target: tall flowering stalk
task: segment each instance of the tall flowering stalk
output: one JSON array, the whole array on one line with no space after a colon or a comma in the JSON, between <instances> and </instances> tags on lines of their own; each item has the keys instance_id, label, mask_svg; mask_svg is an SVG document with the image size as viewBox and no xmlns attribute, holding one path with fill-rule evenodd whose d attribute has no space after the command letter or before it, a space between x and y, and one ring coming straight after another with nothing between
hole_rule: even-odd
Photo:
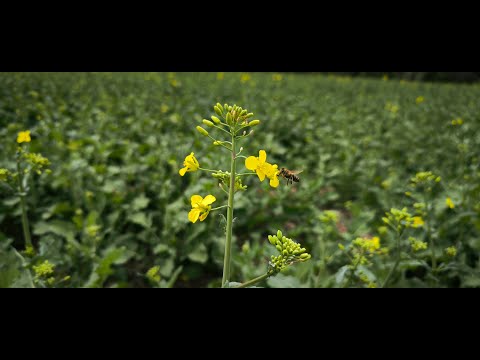
<instances>
[{"instance_id":1,"label":"tall flowering stalk","mask_svg":"<svg viewBox=\"0 0 480 360\"><path fill-rule=\"evenodd\" d=\"M236 192L246 190L248 186L242 185L242 176L257 175L261 182L268 178L271 187L275 188L279 186L278 174L279 175L278 165L268 163L266 151L260 149L258 157L254 156L245 157L239 154L243 151L243 147L239 147L240 142L253 134L252 128L260 124L260 120L250 120L254 114L238 106L218 103L214 107L215 115L211 116L211 120L203 119L203 125L213 130L217 130L228 135L227 140L221 140L213 137L204 127L199 126L195 127L199 133L211 139L215 146L224 148L228 151L230 160L230 171L215 170L202 168L193 152L185 158L183 168L179 170L180 176L184 176L187 172L202 171L211 172L213 177L219 180L220 187L228 196L227 205L212 208L212 203L216 201L216 197L210 194L204 197L196 194L191 197L191 204L192 208L188 216L189 220L193 223L205 220L210 212L227 208L227 214L226 235L222 287L231 287L231 271L234 201ZM269 263L265 274L255 279L246 282L236 287L248 287L277 273L293 263L307 261L311 256L293 240L286 238L280 231L276 234L281 238L272 242L273 237L269 238L271 244L275 246L280 253L279 257L273 257ZM245 167L251 172L237 173L237 161L240 157L245 159Z\"/></svg>"},{"instance_id":2,"label":"tall flowering stalk","mask_svg":"<svg viewBox=\"0 0 480 360\"><path fill-rule=\"evenodd\" d=\"M11 172L6 169L0 169L0 181L7 183L12 191L16 191L19 198L22 215L22 225L25 243L25 248L28 254L29 253L33 252L33 246L31 238L30 228L27 211L26 197L29 189L28 186L28 177L32 171L41 176L43 171L50 174L50 169L47 169L51 162L40 154L27 152L27 147L31 140L31 133L29 130L19 132L17 136L17 141L18 145L16 155L16 172Z\"/></svg>"}]
</instances>

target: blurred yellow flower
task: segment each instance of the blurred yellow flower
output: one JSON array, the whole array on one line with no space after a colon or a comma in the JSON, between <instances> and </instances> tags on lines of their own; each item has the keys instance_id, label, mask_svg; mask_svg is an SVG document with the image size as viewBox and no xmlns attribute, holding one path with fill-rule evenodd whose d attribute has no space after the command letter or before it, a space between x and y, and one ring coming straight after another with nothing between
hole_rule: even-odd
<instances>
[{"instance_id":1,"label":"blurred yellow flower","mask_svg":"<svg viewBox=\"0 0 480 360\"><path fill-rule=\"evenodd\" d=\"M218 72L217 75L217 80L223 80L224 78L224 72Z\"/></svg>"},{"instance_id":2,"label":"blurred yellow flower","mask_svg":"<svg viewBox=\"0 0 480 360\"><path fill-rule=\"evenodd\" d=\"M179 170L179 175L184 176L186 172L193 172L198 170L199 168L199 164L197 160L194 156L194 155L193 151L191 154L186 157L184 162L183 164L185 167Z\"/></svg>"},{"instance_id":3,"label":"blurred yellow flower","mask_svg":"<svg viewBox=\"0 0 480 360\"><path fill-rule=\"evenodd\" d=\"M424 102L425 100L426 99L422 96L418 96L416 99L416 104L420 104Z\"/></svg>"},{"instance_id":4,"label":"blurred yellow flower","mask_svg":"<svg viewBox=\"0 0 480 360\"><path fill-rule=\"evenodd\" d=\"M192 195L191 200L192 209L188 215L188 219L194 224L200 217L200 221L204 221L208 215L211 209L211 204L217 200L213 195L208 195L204 198L199 195Z\"/></svg>"},{"instance_id":5,"label":"blurred yellow flower","mask_svg":"<svg viewBox=\"0 0 480 360\"><path fill-rule=\"evenodd\" d=\"M412 227L417 228L424 225L424 221L422 217L420 216L415 216L411 219L413 219L413 222Z\"/></svg>"},{"instance_id":6,"label":"blurred yellow flower","mask_svg":"<svg viewBox=\"0 0 480 360\"><path fill-rule=\"evenodd\" d=\"M29 142L31 141L30 132L31 131L27 131L29 130L25 131L19 132L17 139L17 143Z\"/></svg>"},{"instance_id":7,"label":"blurred yellow flower","mask_svg":"<svg viewBox=\"0 0 480 360\"><path fill-rule=\"evenodd\" d=\"M245 73L241 75L240 81L243 83L245 83L251 80L251 78L250 74Z\"/></svg>"},{"instance_id":8,"label":"blurred yellow flower","mask_svg":"<svg viewBox=\"0 0 480 360\"><path fill-rule=\"evenodd\" d=\"M446 201L446 205L451 209L453 209L455 206L453 202L450 197L447 197Z\"/></svg>"},{"instance_id":9,"label":"blurred yellow flower","mask_svg":"<svg viewBox=\"0 0 480 360\"><path fill-rule=\"evenodd\" d=\"M458 118L453 120L452 120L451 124L453 125L451 126L460 126L464 123L463 120L464 119Z\"/></svg>"},{"instance_id":10,"label":"blurred yellow flower","mask_svg":"<svg viewBox=\"0 0 480 360\"><path fill-rule=\"evenodd\" d=\"M365 239L365 246L368 251L373 252L376 250L378 250L380 247L380 241L379 237L374 237L370 239Z\"/></svg>"},{"instance_id":11,"label":"blurred yellow flower","mask_svg":"<svg viewBox=\"0 0 480 360\"><path fill-rule=\"evenodd\" d=\"M272 79L274 80L272 81L276 81L278 82L282 81L283 77L281 74L273 74Z\"/></svg>"}]
</instances>

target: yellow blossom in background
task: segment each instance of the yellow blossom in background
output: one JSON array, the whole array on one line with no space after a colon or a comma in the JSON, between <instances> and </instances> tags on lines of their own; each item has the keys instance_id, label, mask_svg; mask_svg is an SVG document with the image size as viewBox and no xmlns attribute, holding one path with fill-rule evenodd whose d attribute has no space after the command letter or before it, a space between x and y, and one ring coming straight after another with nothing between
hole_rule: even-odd
<instances>
[{"instance_id":1,"label":"yellow blossom in background","mask_svg":"<svg viewBox=\"0 0 480 360\"><path fill-rule=\"evenodd\" d=\"M424 225L424 221L422 217L420 216L415 216L411 219L413 219L413 222L412 227L417 228Z\"/></svg>"},{"instance_id":2,"label":"yellow blossom in background","mask_svg":"<svg viewBox=\"0 0 480 360\"><path fill-rule=\"evenodd\" d=\"M159 275L160 267L158 266L154 266L147 271L146 275L151 281L156 282L160 282L161 278L160 273Z\"/></svg>"},{"instance_id":3,"label":"yellow blossom in background","mask_svg":"<svg viewBox=\"0 0 480 360\"><path fill-rule=\"evenodd\" d=\"M218 72L217 75L217 80L223 80L224 78L224 72Z\"/></svg>"},{"instance_id":4,"label":"yellow blossom in background","mask_svg":"<svg viewBox=\"0 0 480 360\"><path fill-rule=\"evenodd\" d=\"M245 73L243 74L242 74L240 79L241 83L245 83L251 80L251 78L250 74Z\"/></svg>"},{"instance_id":5,"label":"yellow blossom in background","mask_svg":"<svg viewBox=\"0 0 480 360\"><path fill-rule=\"evenodd\" d=\"M282 81L283 77L281 74L275 74L272 76L272 80L275 81L279 82Z\"/></svg>"},{"instance_id":6,"label":"yellow blossom in background","mask_svg":"<svg viewBox=\"0 0 480 360\"><path fill-rule=\"evenodd\" d=\"M199 164L197 160L194 156L194 155L193 151L191 154L186 157L183 164L184 166L185 167L179 170L179 175L184 176L186 172L193 172L198 170L199 168Z\"/></svg>"},{"instance_id":7,"label":"yellow blossom in background","mask_svg":"<svg viewBox=\"0 0 480 360\"><path fill-rule=\"evenodd\" d=\"M450 197L447 197L446 202L446 206L450 208L451 209L453 209L455 206L453 202Z\"/></svg>"},{"instance_id":8,"label":"yellow blossom in background","mask_svg":"<svg viewBox=\"0 0 480 360\"><path fill-rule=\"evenodd\" d=\"M192 195L191 200L192 209L188 215L188 219L194 224L200 217L200 221L203 221L208 215L211 209L211 204L217 200L213 195L208 195L204 198L199 195Z\"/></svg>"},{"instance_id":9,"label":"yellow blossom in background","mask_svg":"<svg viewBox=\"0 0 480 360\"><path fill-rule=\"evenodd\" d=\"M373 238L365 240L365 246L368 251L373 252L376 250L378 250L380 247L380 241L379 237L373 237Z\"/></svg>"},{"instance_id":10,"label":"yellow blossom in background","mask_svg":"<svg viewBox=\"0 0 480 360\"><path fill-rule=\"evenodd\" d=\"M389 78L387 74L384 74L382 78L383 81L388 81Z\"/></svg>"},{"instance_id":11,"label":"yellow blossom in background","mask_svg":"<svg viewBox=\"0 0 480 360\"><path fill-rule=\"evenodd\" d=\"M259 179L263 182L266 177L270 179L270 184L272 187L276 187L279 185L278 174L278 166L270 164L265 161L267 156L265 150L259 150L259 157L252 156L248 157L245 161L245 166L248 170L255 171Z\"/></svg>"},{"instance_id":12,"label":"yellow blossom in background","mask_svg":"<svg viewBox=\"0 0 480 360\"><path fill-rule=\"evenodd\" d=\"M457 254L457 250L455 246L450 246L452 247L449 247L445 249L445 254L446 252L447 256L451 257L455 257Z\"/></svg>"},{"instance_id":13,"label":"yellow blossom in background","mask_svg":"<svg viewBox=\"0 0 480 360\"><path fill-rule=\"evenodd\" d=\"M23 131L18 133L17 142L18 143L22 143L27 142L27 143L31 141L30 132L28 129L27 131Z\"/></svg>"},{"instance_id":14,"label":"yellow blossom in background","mask_svg":"<svg viewBox=\"0 0 480 360\"><path fill-rule=\"evenodd\" d=\"M460 126L464 123L463 119L459 118L452 120L451 124L453 125L451 126Z\"/></svg>"},{"instance_id":15,"label":"yellow blossom in background","mask_svg":"<svg viewBox=\"0 0 480 360\"><path fill-rule=\"evenodd\" d=\"M426 99L422 96L418 96L416 99L416 104L420 104L424 102L425 100Z\"/></svg>"}]
</instances>

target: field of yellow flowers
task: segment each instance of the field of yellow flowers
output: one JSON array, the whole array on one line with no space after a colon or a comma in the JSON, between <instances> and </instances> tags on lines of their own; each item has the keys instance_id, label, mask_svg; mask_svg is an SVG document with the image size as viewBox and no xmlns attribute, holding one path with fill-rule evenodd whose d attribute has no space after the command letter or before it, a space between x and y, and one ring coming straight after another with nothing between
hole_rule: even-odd
<instances>
[{"instance_id":1,"label":"field of yellow flowers","mask_svg":"<svg viewBox=\"0 0 480 360\"><path fill-rule=\"evenodd\" d=\"M220 205L226 203L226 194L219 185L221 179L196 172L198 164L207 169L230 169L225 156L219 156L218 147L195 128L212 123L213 105L226 103L250 109L258 120L241 155L258 157L241 171L256 170L264 149L270 163L292 170L302 170L300 181L289 184L279 175L280 184L275 187L252 176L242 179L246 189L235 196L231 278L239 282L263 275L275 251L271 236L279 229L306 248L311 258L257 284L264 287L479 287L480 215L480 86L409 82L389 79L363 79L344 76L277 73L0 73L0 287L220 287L225 243L226 219L222 211L205 212L213 198L198 199L195 212L191 194L211 194ZM269 166L264 174L274 182L277 176Z\"/></svg>"}]
</instances>

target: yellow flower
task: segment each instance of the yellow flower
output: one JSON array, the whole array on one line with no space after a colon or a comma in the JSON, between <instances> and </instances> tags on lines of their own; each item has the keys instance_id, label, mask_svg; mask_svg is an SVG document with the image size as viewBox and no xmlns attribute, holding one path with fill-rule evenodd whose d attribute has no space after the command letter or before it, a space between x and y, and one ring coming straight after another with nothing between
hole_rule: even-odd
<instances>
[{"instance_id":1,"label":"yellow flower","mask_svg":"<svg viewBox=\"0 0 480 360\"><path fill-rule=\"evenodd\" d=\"M446 201L446 205L451 209L453 209L455 206L453 202L450 197L447 197Z\"/></svg>"},{"instance_id":2,"label":"yellow flower","mask_svg":"<svg viewBox=\"0 0 480 360\"><path fill-rule=\"evenodd\" d=\"M193 151L191 154L186 157L184 162L183 164L185 167L179 170L179 175L184 176L186 172L193 172L198 170L199 168L199 164L197 160L194 156L194 155Z\"/></svg>"},{"instance_id":3,"label":"yellow flower","mask_svg":"<svg viewBox=\"0 0 480 360\"><path fill-rule=\"evenodd\" d=\"M25 131L19 132L17 139L17 143L29 142L31 141L30 132L31 131L27 131L29 130Z\"/></svg>"},{"instance_id":4,"label":"yellow flower","mask_svg":"<svg viewBox=\"0 0 480 360\"><path fill-rule=\"evenodd\" d=\"M192 209L188 215L188 219L194 224L200 217L200 221L203 221L208 215L211 209L211 204L217 200L213 195L208 195L204 198L199 195L192 195L191 200Z\"/></svg>"},{"instance_id":5,"label":"yellow flower","mask_svg":"<svg viewBox=\"0 0 480 360\"><path fill-rule=\"evenodd\" d=\"M411 219L413 219L413 222L412 227L417 228L424 225L424 221L421 216L415 216Z\"/></svg>"},{"instance_id":6,"label":"yellow flower","mask_svg":"<svg viewBox=\"0 0 480 360\"><path fill-rule=\"evenodd\" d=\"M279 183L278 175L279 173L278 168L278 164L277 166L276 164L271 166L270 171L271 172L267 173L267 176L270 180L270 186L274 188L278 187Z\"/></svg>"},{"instance_id":7,"label":"yellow flower","mask_svg":"<svg viewBox=\"0 0 480 360\"><path fill-rule=\"evenodd\" d=\"M245 83L251 80L251 78L250 74L246 73L245 73L241 75L240 81L243 83Z\"/></svg>"},{"instance_id":8,"label":"yellow flower","mask_svg":"<svg viewBox=\"0 0 480 360\"><path fill-rule=\"evenodd\" d=\"M267 156L265 150L259 150L259 157L249 156L245 161L245 167L249 170L255 171L261 182L263 182L266 176L270 179L270 184L272 187L276 187L280 184L277 176L279 172L278 169L278 165L273 165L266 162L266 158Z\"/></svg>"},{"instance_id":9,"label":"yellow flower","mask_svg":"<svg viewBox=\"0 0 480 360\"><path fill-rule=\"evenodd\" d=\"M374 237L371 239L366 239L365 241L366 249L371 252L375 252L374 251L379 249L380 247L380 241L379 237Z\"/></svg>"},{"instance_id":10,"label":"yellow flower","mask_svg":"<svg viewBox=\"0 0 480 360\"><path fill-rule=\"evenodd\" d=\"M224 78L224 72L218 72L217 75L217 80L223 80Z\"/></svg>"},{"instance_id":11,"label":"yellow flower","mask_svg":"<svg viewBox=\"0 0 480 360\"><path fill-rule=\"evenodd\" d=\"M426 99L422 96L418 96L416 99L416 104L420 104L424 102L425 100Z\"/></svg>"}]
</instances>

